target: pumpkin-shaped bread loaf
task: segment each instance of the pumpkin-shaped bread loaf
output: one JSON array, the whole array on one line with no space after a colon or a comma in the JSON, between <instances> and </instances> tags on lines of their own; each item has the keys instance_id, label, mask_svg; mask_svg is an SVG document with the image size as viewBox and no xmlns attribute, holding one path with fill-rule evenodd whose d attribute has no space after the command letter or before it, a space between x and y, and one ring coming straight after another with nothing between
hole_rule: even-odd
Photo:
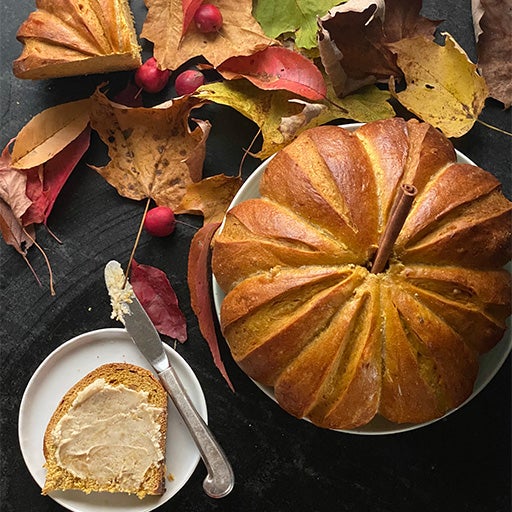
<instances>
[{"instance_id":1,"label":"pumpkin-shaped bread loaf","mask_svg":"<svg viewBox=\"0 0 512 512\"><path fill-rule=\"evenodd\" d=\"M22 53L13 63L13 72L16 77L27 79L45 79L134 69L141 65L141 52L128 0L36 0L37 10L31 13L18 29L17 38L23 45Z\"/></svg>"},{"instance_id":2,"label":"pumpkin-shaped bread loaf","mask_svg":"<svg viewBox=\"0 0 512 512\"><path fill-rule=\"evenodd\" d=\"M479 366L479 355L491 349L504 335L511 300L510 275L503 267L511 256L511 203L502 193L497 178L476 166L458 163L453 146L445 136L426 123L397 118L366 124L353 132L331 125L307 130L270 160L260 182L260 198L246 200L228 211L223 228L214 238L212 261L214 276L226 295L221 305L220 326L236 362L253 380L273 388L278 403L291 414L325 428L349 429L364 425L378 414L395 423L422 423L439 417L464 402L471 395ZM413 201L409 212L397 207L406 194L400 193L404 188ZM399 226L398 236L388 236L390 228ZM405 221L401 227L397 220L399 208ZM383 246L391 246L383 259Z\"/></svg>"}]
</instances>

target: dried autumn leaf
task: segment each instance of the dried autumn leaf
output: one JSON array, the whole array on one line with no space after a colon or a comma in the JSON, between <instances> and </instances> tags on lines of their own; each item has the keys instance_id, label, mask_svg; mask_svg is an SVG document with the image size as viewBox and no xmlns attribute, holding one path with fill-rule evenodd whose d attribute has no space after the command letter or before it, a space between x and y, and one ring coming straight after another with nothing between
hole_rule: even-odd
<instances>
[{"instance_id":1,"label":"dried autumn leaf","mask_svg":"<svg viewBox=\"0 0 512 512\"><path fill-rule=\"evenodd\" d=\"M387 81L390 76L402 76L396 64L396 58L386 44L420 35L432 40L438 22L420 16L421 0L352 0L347 3L334 8L326 15L319 20L319 48L323 64L338 96L345 96L361 87L378 82Z\"/></svg>"},{"instance_id":2,"label":"dried autumn leaf","mask_svg":"<svg viewBox=\"0 0 512 512\"><path fill-rule=\"evenodd\" d=\"M27 172L16 169L12 166L11 154L9 148L13 141L10 141L4 148L0 157L0 197L10 208L14 217L20 220L32 203L31 199L26 195L27 181Z\"/></svg>"},{"instance_id":3,"label":"dried autumn leaf","mask_svg":"<svg viewBox=\"0 0 512 512\"><path fill-rule=\"evenodd\" d=\"M490 97L501 101L507 109L512 105L512 57L511 53L512 33L512 0L472 0L472 7L477 45L478 67L486 81Z\"/></svg>"},{"instance_id":4,"label":"dried autumn leaf","mask_svg":"<svg viewBox=\"0 0 512 512\"><path fill-rule=\"evenodd\" d=\"M81 134L89 123L90 99L84 99L59 105L45 110L33 117L22 129L17 136L12 153L12 166L20 169L28 169L46 162L56 155Z\"/></svg>"},{"instance_id":5,"label":"dried autumn leaf","mask_svg":"<svg viewBox=\"0 0 512 512\"><path fill-rule=\"evenodd\" d=\"M15 216L11 208L4 200L0 198L0 232L6 244L10 245L20 254L21 254L29 266L31 268L26 257L27 251L33 244L35 239L35 228L33 224L24 228L19 218Z\"/></svg>"},{"instance_id":6,"label":"dried autumn leaf","mask_svg":"<svg viewBox=\"0 0 512 512\"><path fill-rule=\"evenodd\" d=\"M283 120L291 117L303 115L307 103L303 101L297 102L297 97L286 91L262 91L244 79L217 83L212 83L200 87L196 93L198 97L231 107L253 121L260 127L263 138L263 144L261 149L255 156L259 158L265 158L273 154L287 144L303 130L315 126L337 119L352 119L363 122L391 117L395 114L388 101L391 95L372 86L342 99L336 98L332 90L328 89L328 101L317 104L323 108L311 106L307 107L310 115L312 109L319 113L317 117L308 116L308 122L304 124L297 124L297 130L294 134L288 130L281 131Z\"/></svg>"},{"instance_id":7,"label":"dried autumn leaf","mask_svg":"<svg viewBox=\"0 0 512 512\"><path fill-rule=\"evenodd\" d=\"M235 391L222 361L214 321L209 276L209 263L210 247L211 241L220 224L219 222L204 224L196 233L193 238L191 243L188 260L188 269L187 278L191 301L191 306L198 320L200 330L210 349L215 364L231 389Z\"/></svg>"},{"instance_id":8,"label":"dried autumn leaf","mask_svg":"<svg viewBox=\"0 0 512 512\"><path fill-rule=\"evenodd\" d=\"M161 270L152 266L140 264L132 260L130 271L130 283L135 294L141 303L150 318L154 324L158 332L177 340L182 343L187 340L187 330L186 319L179 306L177 295L173 289L165 273Z\"/></svg>"},{"instance_id":9,"label":"dried autumn leaf","mask_svg":"<svg viewBox=\"0 0 512 512\"><path fill-rule=\"evenodd\" d=\"M33 243L35 239L35 233L34 226L29 226L28 233L24 228L21 218L30 206L31 202L30 198L26 195L26 187L27 179L26 172L13 168L11 164L10 141L4 148L0 157L0 231L5 242L15 248L17 252L21 254L25 257L28 249Z\"/></svg>"},{"instance_id":10,"label":"dried autumn leaf","mask_svg":"<svg viewBox=\"0 0 512 512\"><path fill-rule=\"evenodd\" d=\"M188 185L201 179L207 138L209 133L210 125L205 121L196 121L196 127L192 131L189 126L189 112L200 103L197 98L185 96L151 108L132 108L113 103L99 90L94 93L91 111L91 124L108 148L110 161L105 167L92 167L98 172L123 196L135 200L151 198L159 205L176 209Z\"/></svg>"},{"instance_id":11,"label":"dried autumn leaf","mask_svg":"<svg viewBox=\"0 0 512 512\"><path fill-rule=\"evenodd\" d=\"M322 74L315 64L309 59L294 51L283 47L270 47L249 56L233 57L218 66L217 70L223 77L228 79L245 78L261 89L268 90L286 90L311 100L320 100L325 98L327 90Z\"/></svg>"},{"instance_id":12,"label":"dried autumn leaf","mask_svg":"<svg viewBox=\"0 0 512 512\"><path fill-rule=\"evenodd\" d=\"M406 90L396 92L393 80L391 84L391 91L400 103L423 120L440 129L448 137L458 137L468 132L475 122L483 108L488 92L485 81L477 72L476 66L471 62L466 54L449 34L445 33L445 45L441 46L423 37L403 40L389 45L390 49L398 55L398 64L403 71L407 84Z\"/></svg>"},{"instance_id":13,"label":"dried autumn leaf","mask_svg":"<svg viewBox=\"0 0 512 512\"><path fill-rule=\"evenodd\" d=\"M186 192L176 213L201 214L204 216L204 224L221 221L234 196L238 191L242 183L241 176L228 176L223 174L219 174L204 179L197 183L189 185Z\"/></svg>"},{"instance_id":14,"label":"dried autumn leaf","mask_svg":"<svg viewBox=\"0 0 512 512\"><path fill-rule=\"evenodd\" d=\"M316 47L317 17L325 15L329 9L342 2L334 0L318 0L313 2L310 0L259 0L255 3L254 10L254 15L262 27L265 32L269 37L276 38L283 34L294 33L295 43L298 48L310 49Z\"/></svg>"},{"instance_id":15,"label":"dried autumn leaf","mask_svg":"<svg viewBox=\"0 0 512 512\"><path fill-rule=\"evenodd\" d=\"M204 34L197 29L194 24L190 24L186 33L182 36L184 24L184 15L181 0L146 0L148 12L142 28L141 36L154 44L153 55L160 64L162 68L175 70L191 58L202 56L214 67L233 56L248 55L265 48L276 42L265 36L261 28L252 15L252 0L219 0L215 3L223 15L223 24L219 33Z\"/></svg>"},{"instance_id":16,"label":"dried autumn leaf","mask_svg":"<svg viewBox=\"0 0 512 512\"><path fill-rule=\"evenodd\" d=\"M28 225L34 223L42 223L46 224L55 202L62 188L76 166L89 147L90 141L90 127L88 125L80 134L58 153L43 165L27 171L27 182L26 186L27 196L31 199L31 204L22 217L23 224Z\"/></svg>"}]
</instances>

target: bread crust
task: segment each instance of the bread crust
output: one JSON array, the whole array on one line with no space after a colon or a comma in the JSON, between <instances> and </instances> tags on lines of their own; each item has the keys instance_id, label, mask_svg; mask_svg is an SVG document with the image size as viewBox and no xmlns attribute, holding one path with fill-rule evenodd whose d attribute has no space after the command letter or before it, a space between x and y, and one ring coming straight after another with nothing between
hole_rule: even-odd
<instances>
[{"instance_id":1,"label":"bread crust","mask_svg":"<svg viewBox=\"0 0 512 512\"><path fill-rule=\"evenodd\" d=\"M17 38L23 45L22 53L13 63L13 71L16 77L30 79L42 79L102 73L134 69L141 65L141 50L137 40L132 13L126 0L36 0L37 10L31 13L18 29Z\"/></svg>"},{"instance_id":2,"label":"bread crust","mask_svg":"<svg viewBox=\"0 0 512 512\"><path fill-rule=\"evenodd\" d=\"M94 382L98 379L104 379L106 383L114 387L121 385L136 391L143 391L148 393L148 404L163 409L157 420L160 432L160 449L165 455L167 431L167 394L157 378L147 369L128 363L109 363L96 368L81 379L66 392L50 419L46 428L43 440L43 451L46 461L45 465L47 472L46 480L41 494L45 494L57 490L77 489L87 493L104 491L113 492L126 492L119 489L115 481L104 486L91 478L79 478L59 466L55 458L56 446L54 445L52 433L61 419L70 409L79 392ZM162 495L165 491L165 463L163 460L157 467L153 466L149 468L139 488L133 490L130 494L136 494L141 498L147 495Z\"/></svg>"},{"instance_id":3,"label":"bread crust","mask_svg":"<svg viewBox=\"0 0 512 512\"><path fill-rule=\"evenodd\" d=\"M426 123L395 118L366 124L352 133L334 125L308 129L270 161L261 178L260 197L243 202L227 213L222 230L213 239L212 269L225 294L220 317L221 328L235 360L250 377L273 388L280 406L297 417L306 417L323 428L348 429L367 424L377 413L396 423L422 423L439 417L462 403L471 394L477 373L479 355L493 347L503 336L511 309L510 274L501 268L512 257L511 202L503 196L498 179L476 166L457 163L454 147L446 137ZM417 195L383 272L371 274L371 265L381 236L390 216L397 191L404 182L417 188Z\"/></svg>"}]
</instances>

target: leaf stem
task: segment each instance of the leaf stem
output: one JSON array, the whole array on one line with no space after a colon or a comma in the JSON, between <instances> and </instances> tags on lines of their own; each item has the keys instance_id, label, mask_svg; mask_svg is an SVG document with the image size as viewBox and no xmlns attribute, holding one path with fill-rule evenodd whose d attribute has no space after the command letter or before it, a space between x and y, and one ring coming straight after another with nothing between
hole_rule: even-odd
<instances>
[{"instance_id":1,"label":"leaf stem","mask_svg":"<svg viewBox=\"0 0 512 512\"><path fill-rule=\"evenodd\" d=\"M55 296L55 292L53 280L53 274L51 266L48 257L43 249L28 232L23 226L23 231L27 237L28 237L37 249L39 250L43 257L47 266L49 275L49 282L50 292L52 296Z\"/></svg>"},{"instance_id":2,"label":"leaf stem","mask_svg":"<svg viewBox=\"0 0 512 512\"><path fill-rule=\"evenodd\" d=\"M512 133L502 129L489 124L477 118L476 121L488 128L509 136L512 137Z\"/></svg>"},{"instance_id":3,"label":"leaf stem","mask_svg":"<svg viewBox=\"0 0 512 512\"><path fill-rule=\"evenodd\" d=\"M239 166L238 175L239 179L242 175L242 168L244 163L247 156L250 152L258 137L261 134L262 130L260 126L258 130L256 133L250 143L248 148L244 150L244 153Z\"/></svg>"},{"instance_id":4,"label":"leaf stem","mask_svg":"<svg viewBox=\"0 0 512 512\"><path fill-rule=\"evenodd\" d=\"M148 196L145 207L139 226L137 234L128 262L124 280L122 288L124 289L126 285L128 278L131 266L141 235L143 228L145 218L148 211L151 199Z\"/></svg>"}]
</instances>

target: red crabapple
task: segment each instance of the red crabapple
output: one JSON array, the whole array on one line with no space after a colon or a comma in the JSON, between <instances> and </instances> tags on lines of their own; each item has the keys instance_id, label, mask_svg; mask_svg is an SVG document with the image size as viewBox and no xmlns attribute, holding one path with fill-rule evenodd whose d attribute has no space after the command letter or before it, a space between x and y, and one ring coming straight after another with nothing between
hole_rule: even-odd
<instances>
[{"instance_id":1,"label":"red crabapple","mask_svg":"<svg viewBox=\"0 0 512 512\"><path fill-rule=\"evenodd\" d=\"M194 21L199 31L205 33L215 32L219 31L222 26L223 20L222 15L220 11L215 5L211 4L202 4L196 11L194 15Z\"/></svg>"},{"instance_id":2,"label":"red crabapple","mask_svg":"<svg viewBox=\"0 0 512 512\"><path fill-rule=\"evenodd\" d=\"M145 229L150 235L158 237L164 237L170 235L175 229L176 222L173 210L171 208L164 206L158 206L148 210L143 225Z\"/></svg>"},{"instance_id":3,"label":"red crabapple","mask_svg":"<svg viewBox=\"0 0 512 512\"><path fill-rule=\"evenodd\" d=\"M192 94L197 88L205 83L205 79L204 74L197 70L186 70L179 74L176 78L175 83L175 87L177 95L181 96L187 94Z\"/></svg>"},{"instance_id":4,"label":"red crabapple","mask_svg":"<svg viewBox=\"0 0 512 512\"><path fill-rule=\"evenodd\" d=\"M170 70L162 70L158 68L158 63L154 57L151 57L143 63L138 69L135 74L135 82L140 88L149 93L156 93L161 91L165 87L168 82L170 74Z\"/></svg>"}]
</instances>

